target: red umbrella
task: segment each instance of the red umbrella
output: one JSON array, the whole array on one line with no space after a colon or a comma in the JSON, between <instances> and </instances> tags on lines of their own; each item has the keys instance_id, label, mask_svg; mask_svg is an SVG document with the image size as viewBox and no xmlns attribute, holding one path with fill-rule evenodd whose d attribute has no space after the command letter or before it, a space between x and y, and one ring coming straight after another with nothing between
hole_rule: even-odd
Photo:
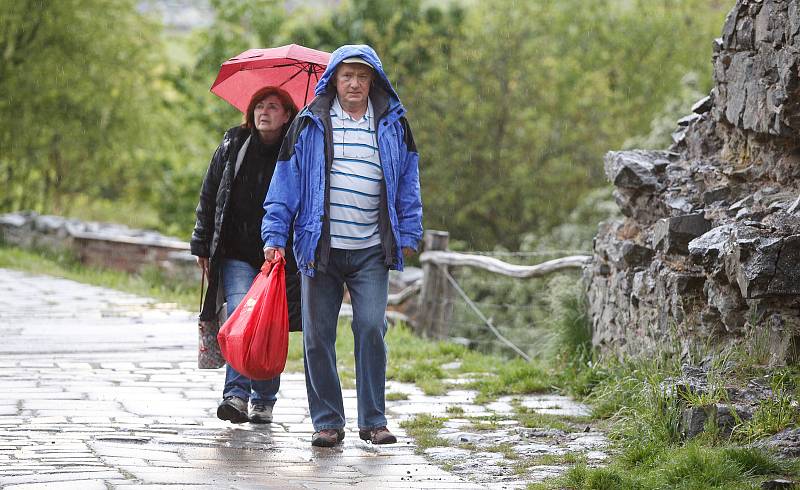
<instances>
[{"instance_id":1,"label":"red umbrella","mask_svg":"<svg viewBox=\"0 0 800 490\"><path fill-rule=\"evenodd\" d=\"M288 92L297 106L301 108L306 105L313 96L315 85L326 68L331 53L308 48L294 44L266 49L250 49L223 63L216 79L211 88L211 92L217 95L244 113L253 94L264 86L270 85L280 87Z\"/></svg>"}]
</instances>

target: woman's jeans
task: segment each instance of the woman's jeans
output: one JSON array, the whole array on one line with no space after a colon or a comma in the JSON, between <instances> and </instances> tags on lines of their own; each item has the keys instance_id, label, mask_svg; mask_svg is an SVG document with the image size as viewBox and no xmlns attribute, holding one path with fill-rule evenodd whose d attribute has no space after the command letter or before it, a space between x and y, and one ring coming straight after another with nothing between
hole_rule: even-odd
<instances>
[{"instance_id":1,"label":"woman's jeans","mask_svg":"<svg viewBox=\"0 0 800 490\"><path fill-rule=\"evenodd\" d=\"M234 396L246 400L250 399L253 404L262 403L268 406L274 406L280 383L280 376L267 380L260 381L252 380L240 374L228 364L226 370L226 376L223 397ZM248 292L255 278L260 271L246 262L232 259L223 259L222 264L223 285L225 298L227 305L227 315L231 316L236 307Z\"/></svg>"},{"instance_id":2,"label":"woman's jeans","mask_svg":"<svg viewBox=\"0 0 800 490\"><path fill-rule=\"evenodd\" d=\"M358 250L331 249L329 263L324 272L316 271L314 277L302 276L302 304L305 375L310 413L315 431L344 428L345 416L340 382L338 377L335 347L338 318L346 283L350 295L353 313L352 325L356 374L358 425L361 430L386 426L385 407L385 379L387 356L384 338L387 328L385 317L388 289L388 271L381 245Z\"/></svg>"}]
</instances>

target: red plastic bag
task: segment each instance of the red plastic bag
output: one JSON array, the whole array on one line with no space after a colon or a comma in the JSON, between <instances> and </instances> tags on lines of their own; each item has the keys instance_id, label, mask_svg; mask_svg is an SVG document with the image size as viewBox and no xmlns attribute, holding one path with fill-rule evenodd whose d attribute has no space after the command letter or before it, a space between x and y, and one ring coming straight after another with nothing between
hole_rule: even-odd
<instances>
[{"instance_id":1,"label":"red plastic bag","mask_svg":"<svg viewBox=\"0 0 800 490\"><path fill-rule=\"evenodd\" d=\"M284 370L287 357L289 328L285 274L285 259L277 254L274 260L263 265L247 294L221 328L217 337L222 353L228 364L241 374L251 379L262 380L274 378Z\"/></svg>"}]
</instances>

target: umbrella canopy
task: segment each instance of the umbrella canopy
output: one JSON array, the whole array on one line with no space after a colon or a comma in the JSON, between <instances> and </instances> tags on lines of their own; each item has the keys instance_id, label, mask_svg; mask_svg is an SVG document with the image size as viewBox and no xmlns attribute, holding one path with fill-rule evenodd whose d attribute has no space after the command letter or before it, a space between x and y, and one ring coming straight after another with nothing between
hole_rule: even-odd
<instances>
[{"instance_id":1,"label":"umbrella canopy","mask_svg":"<svg viewBox=\"0 0 800 490\"><path fill-rule=\"evenodd\" d=\"M253 94L260 89L268 85L279 87L288 92L297 106L301 109L312 99L315 85L324 71L330 58L330 53L308 48L294 44L266 49L250 49L223 63L216 79L211 88L212 92L244 113Z\"/></svg>"}]
</instances>

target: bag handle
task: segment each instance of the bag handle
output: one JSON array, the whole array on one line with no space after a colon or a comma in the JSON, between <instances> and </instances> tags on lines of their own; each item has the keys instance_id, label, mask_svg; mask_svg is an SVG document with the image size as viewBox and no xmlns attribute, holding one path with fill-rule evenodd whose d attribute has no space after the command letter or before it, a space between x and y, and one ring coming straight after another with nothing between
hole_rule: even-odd
<instances>
[{"instance_id":1,"label":"bag handle","mask_svg":"<svg viewBox=\"0 0 800 490\"><path fill-rule=\"evenodd\" d=\"M275 248L274 256L271 261L265 261L260 270L266 274L268 274L272 268L280 262L285 265L286 262L284 256Z\"/></svg>"}]
</instances>

